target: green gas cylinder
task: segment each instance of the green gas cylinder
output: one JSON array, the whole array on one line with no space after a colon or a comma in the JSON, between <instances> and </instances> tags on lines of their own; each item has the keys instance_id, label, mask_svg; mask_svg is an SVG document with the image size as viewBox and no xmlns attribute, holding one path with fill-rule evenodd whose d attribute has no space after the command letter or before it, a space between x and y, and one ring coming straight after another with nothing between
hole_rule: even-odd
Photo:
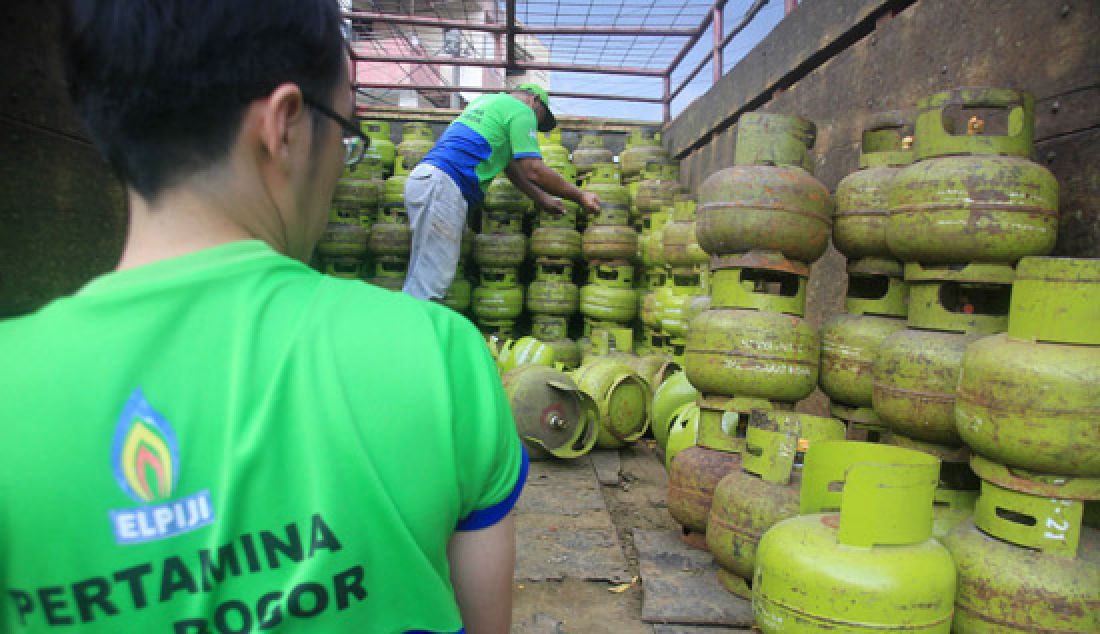
<instances>
[{"instance_id":1,"label":"green gas cylinder","mask_svg":"<svg viewBox=\"0 0 1100 634\"><path fill-rule=\"evenodd\" d=\"M660 161L653 161L646 164L633 197L634 207L642 214L655 213L666 207L671 207L674 203L675 194L685 191L679 183L680 169L677 164Z\"/></svg>"},{"instance_id":2,"label":"green gas cylinder","mask_svg":"<svg viewBox=\"0 0 1100 634\"><path fill-rule=\"evenodd\" d=\"M750 582L753 575L756 547L765 531L780 521L798 515L801 479L804 453L812 443L827 440L844 440L845 425L839 420L789 412L753 410L747 431L741 470L725 475L716 488L707 523L707 546L719 565L718 578L728 590L745 598L751 598Z\"/></svg>"},{"instance_id":3,"label":"green gas cylinder","mask_svg":"<svg viewBox=\"0 0 1100 634\"><path fill-rule=\"evenodd\" d=\"M443 304L449 307L457 312L464 313L470 308L472 301L473 284L466 278L464 266L460 259L456 269L455 276L445 296L442 300Z\"/></svg>"},{"instance_id":4,"label":"green gas cylinder","mask_svg":"<svg viewBox=\"0 0 1100 634\"><path fill-rule=\"evenodd\" d=\"M507 339L500 343L496 360L498 369L502 375L522 365L533 364L549 367L553 367L555 361L552 348L534 337L526 336L515 340Z\"/></svg>"},{"instance_id":5,"label":"green gas cylinder","mask_svg":"<svg viewBox=\"0 0 1100 634\"><path fill-rule=\"evenodd\" d=\"M908 328L897 332L883 340L872 366L872 402L875 412L897 434L929 442L957 446L962 443L956 428L954 412L959 371L966 347L981 337L1004 329L1007 323L1008 294L1013 274L1010 266L975 264L958 267L922 266L916 263L907 263L905 277L910 289Z\"/></svg>"},{"instance_id":6,"label":"green gas cylinder","mask_svg":"<svg viewBox=\"0 0 1100 634\"><path fill-rule=\"evenodd\" d=\"M566 258L572 260L578 259L581 254L582 244L582 238L581 233L570 227L540 226L533 230L529 242L529 249L532 256L536 258L548 257L553 258Z\"/></svg>"},{"instance_id":7,"label":"green gas cylinder","mask_svg":"<svg viewBox=\"0 0 1100 634\"><path fill-rule=\"evenodd\" d=\"M630 226L606 225L589 225L582 235L581 251L585 259L592 260L622 260L633 261L638 255L638 232Z\"/></svg>"},{"instance_id":8,"label":"green gas cylinder","mask_svg":"<svg viewBox=\"0 0 1100 634\"><path fill-rule=\"evenodd\" d=\"M768 113L751 112L743 114L738 120L735 143L734 165L774 165L798 167L812 174L814 167L814 162L811 150L816 142L816 125L812 122L796 116Z\"/></svg>"},{"instance_id":9,"label":"green gas cylinder","mask_svg":"<svg viewBox=\"0 0 1100 634\"><path fill-rule=\"evenodd\" d=\"M651 429L658 446L664 451L667 444L670 428L677 411L685 404L695 402L698 392L689 382L685 373L680 370L674 372L661 383L654 392L651 409Z\"/></svg>"},{"instance_id":10,"label":"green gas cylinder","mask_svg":"<svg viewBox=\"0 0 1100 634\"><path fill-rule=\"evenodd\" d=\"M403 159L399 157L395 162L393 174L383 182L381 190L381 197L377 216L375 222L383 223L388 222L401 222L407 224L408 220L404 200L404 190L409 171Z\"/></svg>"},{"instance_id":11,"label":"green gas cylinder","mask_svg":"<svg viewBox=\"0 0 1100 634\"><path fill-rule=\"evenodd\" d=\"M954 414L959 434L977 453L998 463L1042 473L1100 479L1100 376L1100 259L1043 258L1031 257L1021 260L1013 286L1007 334L999 334L973 342L963 357Z\"/></svg>"},{"instance_id":12,"label":"green gas cylinder","mask_svg":"<svg viewBox=\"0 0 1100 634\"><path fill-rule=\"evenodd\" d=\"M742 162L712 174L700 185L696 235L702 248L712 255L734 254L752 250L777 251L793 261L809 263L817 259L827 248L831 231L833 203L828 190L805 169L796 162L808 149L806 138L783 135L796 146L803 145L803 153L787 156L782 151L778 157L767 147L777 147L774 136L770 134L757 152L746 152ZM739 132L738 147L753 140L747 130ZM758 115L762 117L778 117L778 115Z\"/></svg>"},{"instance_id":13,"label":"green gas cylinder","mask_svg":"<svg viewBox=\"0 0 1100 634\"><path fill-rule=\"evenodd\" d=\"M527 299L527 307L530 313L556 315L566 317L577 312L579 304L579 290L572 280L572 261L563 259L539 258L536 263L536 279L528 286Z\"/></svg>"},{"instance_id":14,"label":"green gas cylinder","mask_svg":"<svg viewBox=\"0 0 1100 634\"><path fill-rule=\"evenodd\" d=\"M836 189L836 213L834 218L833 241L839 251L851 259L871 257L880 258L892 258L886 239L886 227L889 216L889 187L901 168L913 162L912 144L914 112L893 111L872 114L863 130L859 169L839 182Z\"/></svg>"},{"instance_id":15,"label":"green gas cylinder","mask_svg":"<svg viewBox=\"0 0 1100 634\"><path fill-rule=\"evenodd\" d=\"M697 442L698 425L700 412L698 406L693 403L686 403L677 408L673 413L668 429L668 437L663 447L665 459L665 468L669 471L676 455L685 449L695 446Z\"/></svg>"},{"instance_id":16,"label":"green gas cylinder","mask_svg":"<svg viewBox=\"0 0 1100 634\"><path fill-rule=\"evenodd\" d=\"M488 267L517 267L525 261L527 238L522 234L481 233L476 235L474 248L475 260L479 266Z\"/></svg>"},{"instance_id":17,"label":"green gas cylinder","mask_svg":"<svg viewBox=\"0 0 1100 634\"><path fill-rule=\"evenodd\" d=\"M382 121L365 120L360 122L361 131L371 139L369 151L378 157L386 173L392 173L393 171L397 152L396 147L391 138L391 129L388 122Z\"/></svg>"},{"instance_id":18,"label":"green gas cylinder","mask_svg":"<svg viewBox=\"0 0 1100 634\"><path fill-rule=\"evenodd\" d=\"M797 262L790 261L777 252L750 251L739 255L713 257L711 261L711 304L714 309L736 308L761 310L804 317L809 267Z\"/></svg>"},{"instance_id":19,"label":"green gas cylinder","mask_svg":"<svg viewBox=\"0 0 1100 634\"><path fill-rule=\"evenodd\" d=\"M580 140L572 155L572 161L576 168L578 177L585 178L597 164L613 162L613 153L605 147L605 142L602 136L595 134L586 134L581 136Z\"/></svg>"},{"instance_id":20,"label":"green gas cylinder","mask_svg":"<svg viewBox=\"0 0 1100 634\"><path fill-rule=\"evenodd\" d=\"M433 147L435 140L430 124L417 122L409 122L402 125L402 139L395 149L403 160L404 165L411 169L416 166L427 152Z\"/></svg>"},{"instance_id":21,"label":"green gas cylinder","mask_svg":"<svg viewBox=\"0 0 1100 634\"><path fill-rule=\"evenodd\" d=\"M568 149L562 144L561 133L560 129L556 128L548 133L538 132L538 143L544 161L548 164L567 164L570 162Z\"/></svg>"},{"instance_id":22,"label":"green gas cylinder","mask_svg":"<svg viewBox=\"0 0 1100 634\"><path fill-rule=\"evenodd\" d=\"M356 257L361 258L367 251L368 232L357 223L353 224L339 224L330 222L324 230L316 247L318 253L327 258L344 257Z\"/></svg>"},{"instance_id":23,"label":"green gas cylinder","mask_svg":"<svg viewBox=\"0 0 1100 634\"><path fill-rule=\"evenodd\" d=\"M622 183L622 176L617 165L610 163L594 165L582 189L587 192L594 193L599 196L601 203L601 209L592 221L607 225L616 224L625 225L629 223L630 201L628 190Z\"/></svg>"},{"instance_id":24,"label":"green gas cylinder","mask_svg":"<svg viewBox=\"0 0 1100 634\"><path fill-rule=\"evenodd\" d=\"M696 401L701 410L699 426L698 443L701 447L714 450L742 454L745 450L745 441L751 413L755 410L773 410L777 405L764 399L747 397L732 397L724 395L711 395L700 393Z\"/></svg>"},{"instance_id":25,"label":"green gas cylinder","mask_svg":"<svg viewBox=\"0 0 1100 634\"><path fill-rule=\"evenodd\" d=\"M705 268L709 262L709 256L700 246L696 237L696 203L691 200L680 200L675 203L670 220L663 228L661 242L664 260L670 267L700 267Z\"/></svg>"},{"instance_id":26,"label":"green gas cylinder","mask_svg":"<svg viewBox=\"0 0 1100 634\"><path fill-rule=\"evenodd\" d=\"M710 394L727 394L790 402L801 400L813 392L818 379L820 352L820 340L817 330L805 320L792 315L754 310L712 309L691 320L687 335L685 365L689 379L700 391Z\"/></svg>"},{"instance_id":27,"label":"green gas cylinder","mask_svg":"<svg viewBox=\"0 0 1100 634\"><path fill-rule=\"evenodd\" d=\"M330 220L346 224L361 224L366 230L373 223L381 197L380 186L382 182L374 178L368 167L362 163L348 167L337 182L333 196Z\"/></svg>"},{"instance_id":28,"label":"green gas cylinder","mask_svg":"<svg viewBox=\"0 0 1100 634\"><path fill-rule=\"evenodd\" d=\"M599 431L597 445L601 448L619 448L640 438L648 428L648 409L651 398L649 388L643 379L627 365L614 357L596 359L583 365L571 374L579 387L595 401L598 411Z\"/></svg>"},{"instance_id":29,"label":"green gas cylinder","mask_svg":"<svg viewBox=\"0 0 1100 634\"><path fill-rule=\"evenodd\" d=\"M502 173L492 180L486 192L485 201L485 207L490 211L506 213L521 217L533 210L533 202Z\"/></svg>"},{"instance_id":30,"label":"green gas cylinder","mask_svg":"<svg viewBox=\"0 0 1100 634\"><path fill-rule=\"evenodd\" d=\"M849 282L846 304L849 314L842 314L828 320L822 327L822 347L820 385L830 399L855 407L872 407L872 364L882 342L889 336L905 328L907 309L907 288L902 279L902 266L894 261L870 258L848 263Z\"/></svg>"},{"instance_id":31,"label":"green gas cylinder","mask_svg":"<svg viewBox=\"0 0 1100 634\"><path fill-rule=\"evenodd\" d=\"M595 405L587 395L583 393L566 373L543 365L527 364L518 366L501 377L510 402L518 432L532 460L543 460L552 457L567 459L586 455L595 445L598 430Z\"/></svg>"},{"instance_id":32,"label":"green gas cylinder","mask_svg":"<svg viewBox=\"0 0 1100 634\"><path fill-rule=\"evenodd\" d=\"M324 271L326 275L343 279L359 279L362 272L363 264L360 258L352 256L339 256L332 258L325 258L324 263Z\"/></svg>"},{"instance_id":33,"label":"green gas cylinder","mask_svg":"<svg viewBox=\"0 0 1100 634\"><path fill-rule=\"evenodd\" d=\"M963 522L943 539L956 563L958 574L954 631L979 634L1049 632L1085 634L1100 631L1100 531L1082 525L1083 505L1082 500L1028 494L983 479L973 518Z\"/></svg>"},{"instance_id":34,"label":"green gas cylinder","mask_svg":"<svg viewBox=\"0 0 1100 634\"><path fill-rule=\"evenodd\" d=\"M800 516L781 521L765 533L758 545L752 586L753 610L757 627L764 633L816 632L872 632L895 631L945 634L951 630L956 569L947 550L932 537L932 508L938 470L937 459L921 453L884 445L841 441L824 441L812 444L806 454L799 505Z\"/></svg>"},{"instance_id":35,"label":"green gas cylinder","mask_svg":"<svg viewBox=\"0 0 1100 634\"><path fill-rule=\"evenodd\" d=\"M522 311L524 303L524 288L518 285L498 286L496 281L492 286L484 284L488 278L495 279L500 273L512 269L499 269L483 267L481 272L482 284L474 289L472 301L472 309L475 316L480 320L515 320ZM514 271L510 277L515 280Z\"/></svg>"},{"instance_id":36,"label":"green gas cylinder","mask_svg":"<svg viewBox=\"0 0 1100 634\"><path fill-rule=\"evenodd\" d=\"M705 295L702 285L702 277L696 270L689 268L672 268L670 273L667 284L658 290L657 297L659 324L661 331L672 337L681 339L687 336L688 325L690 321L688 307L697 298Z\"/></svg>"},{"instance_id":37,"label":"green gas cylinder","mask_svg":"<svg viewBox=\"0 0 1100 634\"><path fill-rule=\"evenodd\" d=\"M626 141L624 149L620 155L620 163L623 179L627 181L638 180L647 162L656 161L668 161L668 154L661 144L659 131L653 128L641 128L630 132Z\"/></svg>"},{"instance_id":38,"label":"green gas cylinder","mask_svg":"<svg viewBox=\"0 0 1100 634\"><path fill-rule=\"evenodd\" d=\"M675 422L668 442L669 450L678 449L669 463L669 477L668 508L671 516L687 530L699 534L705 533L715 489L720 481L728 474L741 468L742 454L713 450L698 446L674 447L674 439L679 441Z\"/></svg>"},{"instance_id":39,"label":"green gas cylinder","mask_svg":"<svg viewBox=\"0 0 1100 634\"><path fill-rule=\"evenodd\" d=\"M917 162L901 170L892 181L889 196L890 213L886 234L888 246L896 258L907 262L940 263L984 262L1010 264L1027 255L1046 255L1054 248L1058 223L1058 183L1048 170L1030 160L1034 123L1034 100L1030 94L995 88L961 88L928 96L918 102L915 151ZM995 111L1006 119L1002 126L982 112ZM957 111L969 119L956 124L952 114Z\"/></svg>"}]
</instances>

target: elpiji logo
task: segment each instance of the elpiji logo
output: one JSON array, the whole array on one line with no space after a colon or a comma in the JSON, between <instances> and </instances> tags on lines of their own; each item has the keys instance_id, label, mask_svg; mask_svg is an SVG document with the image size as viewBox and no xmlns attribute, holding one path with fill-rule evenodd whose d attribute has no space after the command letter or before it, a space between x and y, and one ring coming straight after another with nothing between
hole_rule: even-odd
<instances>
[{"instance_id":1,"label":"elpiji logo","mask_svg":"<svg viewBox=\"0 0 1100 634\"><path fill-rule=\"evenodd\" d=\"M137 543L167 538L205 526L213 522L213 512L208 489L176 500L174 496L179 477L179 447L174 431L166 419L147 402L141 389L137 387L126 403L117 424L112 449L112 463L116 479L123 491L143 506L134 509L110 510L110 517L118 543Z\"/></svg>"}]
</instances>

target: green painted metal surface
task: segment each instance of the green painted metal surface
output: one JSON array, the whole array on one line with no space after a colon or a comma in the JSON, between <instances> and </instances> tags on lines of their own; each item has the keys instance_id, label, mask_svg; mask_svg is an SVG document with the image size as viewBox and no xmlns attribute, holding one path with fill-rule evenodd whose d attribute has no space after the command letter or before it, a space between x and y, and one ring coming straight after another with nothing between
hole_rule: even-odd
<instances>
[{"instance_id":1,"label":"green painted metal surface","mask_svg":"<svg viewBox=\"0 0 1100 634\"><path fill-rule=\"evenodd\" d=\"M582 239L581 233L572 228L564 227L558 227L540 226L532 231L529 243L529 249L533 257L542 257L565 258L575 261L581 255Z\"/></svg>"},{"instance_id":2,"label":"green painted metal surface","mask_svg":"<svg viewBox=\"0 0 1100 634\"><path fill-rule=\"evenodd\" d=\"M639 235L633 227L622 225L589 225L582 235L582 245L581 252L586 260L623 260L632 261L637 257Z\"/></svg>"},{"instance_id":3,"label":"green painted metal surface","mask_svg":"<svg viewBox=\"0 0 1100 634\"><path fill-rule=\"evenodd\" d=\"M701 411L698 444L705 448L724 452L741 453L745 451L746 437L751 413L755 410L771 410L775 406L765 399L755 398L717 396L700 394L697 401Z\"/></svg>"},{"instance_id":4,"label":"green painted metal surface","mask_svg":"<svg viewBox=\"0 0 1100 634\"><path fill-rule=\"evenodd\" d=\"M316 246L317 253L325 257L340 257L344 256L361 257L367 253L368 237L368 232L357 223L353 224L340 224L329 222L326 226Z\"/></svg>"},{"instance_id":5,"label":"green painted metal surface","mask_svg":"<svg viewBox=\"0 0 1100 634\"><path fill-rule=\"evenodd\" d=\"M391 138L391 129L389 123L385 121L369 120L360 121L360 130L372 140L368 152L377 157L387 173L392 173L397 152L396 147Z\"/></svg>"},{"instance_id":6,"label":"green painted metal surface","mask_svg":"<svg viewBox=\"0 0 1100 634\"><path fill-rule=\"evenodd\" d=\"M941 444L958 446L962 443L955 426L955 410L956 388L963 357L967 345L979 339L982 335L920 330L908 328L890 335L881 344L872 366L872 403L875 413L894 431L904 436Z\"/></svg>"},{"instance_id":7,"label":"green painted metal surface","mask_svg":"<svg viewBox=\"0 0 1100 634\"><path fill-rule=\"evenodd\" d=\"M624 150L620 154L620 164L624 180L636 180L641 174L647 162L657 160L668 160L668 154L661 144L660 139L660 133L654 129L642 128L630 132L627 138Z\"/></svg>"},{"instance_id":8,"label":"green painted metal surface","mask_svg":"<svg viewBox=\"0 0 1100 634\"><path fill-rule=\"evenodd\" d=\"M727 589L745 598L751 598L750 582L753 574L757 544L764 533L779 521L798 515L803 454L813 442L829 440L844 440L846 426L839 420L789 412L756 411L746 432L742 471L730 473L721 480L716 489L707 524L707 546L721 568L719 578Z\"/></svg>"},{"instance_id":9,"label":"green painted metal surface","mask_svg":"<svg viewBox=\"0 0 1100 634\"><path fill-rule=\"evenodd\" d=\"M665 465L666 470L670 470L675 456L684 450L697 445L698 427L700 412L698 406L693 403L682 404L673 414L672 420L669 426L668 437L664 447Z\"/></svg>"},{"instance_id":10,"label":"green painted metal surface","mask_svg":"<svg viewBox=\"0 0 1100 634\"><path fill-rule=\"evenodd\" d=\"M811 122L796 116L750 112L744 114L738 119L735 145L734 164L741 166L794 166L812 173L814 168L814 160L811 152L816 140L816 126Z\"/></svg>"},{"instance_id":11,"label":"green painted metal surface","mask_svg":"<svg viewBox=\"0 0 1100 634\"><path fill-rule=\"evenodd\" d=\"M849 314L889 317L906 317L909 310L909 287L903 279L903 269L901 263L892 260L879 258L863 258L848 263L849 282L845 300L845 308Z\"/></svg>"},{"instance_id":12,"label":"green painted metal surface","mask_svg":"<svg viewBox=\"0 0 1100 634\"><path fill-rule=\"evenodd\" d=\"M649 419L648 412L651 395L647 384L630 366L613 357L597 359L583 365L572 373L572 377L582 391L589 395L597 405L599 426L597 445L602 448L618 448L639 438L647 431Z\"/></svg>"},{"instance_id":13,"label":"green painted metal surface","mask_svg":"<svg viewBox=\"0 0 1100 634\"><path fill-rule=\"evenodd\" d=\"M725 308L750 309L790 314L800 317L805 316L806 288L809 272L807 268L787 261L777 253L763 254L751 253L729 261L723 261L720 266L712 265L711 280L712 307L716 309Z\"/></svg>"},{"instance_id":14,"label":"green painted metal surface","mask_svg":"<svg viewBox=\"0 0 1100 634\"><path fill-rule=\"evenodd\" d=\"M434 145L435 139L431 127L424 123L410 122L402 125L402 140L396 147L397 153L403 160L405 165L410 169L415 166Z\"/></svg>"},{"instance_id":15,"label":"green painted metal surface","mask_svg":"<svg viewBox=\"0 0 1100 634\"><path fill-rule=\"evenodd\" d=\"M572 160L577 169L578 177L584 178L592 169L594 165L601 163L611 163L613 159L613 153L605 147L604 138L597 134L583 134L572 155Z\"/></svg>"},{"instance_id":16,"label":"green painted metal surface","mask_svg":"<svg viewBox=\"0 0 1100 634\"><path fill-rule=\"evenodd\" d=\"M1100 478L1100 377L1100 346L1021 342L1001 333L970 343L963 358L955 410L958 434L978 453L996 462L1043 473Z\"/></svg>"},{"instance_id":17,"label":"green painted metal surface","mask_svg":"<svg viewBox=\"0 0 1100 634\"><path fill-rule=\"evenodd\" d=\"M832 400L856 407L872 407L872 365L883 341L906 327L905 320L900 318L842 314L832 318L823 325L821 331L822 345L819 381L822 389Z\"/></svg>"},{"instance_id":18,"label":"green painted metal surface","mask_svg":"<svg viewBox=\"0 0 1100 634\"><path fill-rule=\"evenodd\" d=\"M1019 340L1091 345L1100 345L1100 300L1100 259L1027 257L1019 262L1013 284L1008 327L1008 336Z\"/></svg>"},{"instance_id":19,"label":"green painted metal surface","mask_svg":"<svg viewBox=\"0 0 1100 634\"><path fill-rule=\"evenodd\" d=\"M929 266L911 262L905 264L905 279L909 289L908 324L913 327L957 332L990 334L1004 331L1007 327L1013 269L1007 265L989 264L970 264L958 267Z\"/></svg>"},{"instance_id":20,"label":"green painted metal surface","mask_svg":"<svg viewBox=\"0 0 1100 634\"><path fill-rule=\"evenodd\" d=\"M682 370L671 373L654 391L651 408L651 429L658 446L664 452L668 441L670 428L677 413L685 404L694 403L698 393L688 380L686 374Z\"/></svg>"},{"instance_id":21,"label":"green painted metal surface","mask_svg":"<svg viewBox=\"0 0 1100 634\"><path fill-rule=\"evenodd\" d=\"M1038 632L1081 633L1100 631L1100 531L1082 525L1083 504L1079 501L1028 495L983 481L973 520L964 521L943 539L958 567L955 631L984 634Z\"/></svg>"},{"instance_id":22,"label":"green painted metal surface","mask_svg":"<svg viewBox=\"0 0 1100 634\"><path fill-rule=\"evenodd\" d=\"M752 591L756 625L762 632L870 632L893 631L939 633L950 632L955 584L955 567L947 550L932 537L932 507L938 469L936 459L920 453L888 446L840 441L812 443L806 455L799 505L800 516L779 522L764 534L757 549Z\"/></svg>"},{"instance_id":23,"label":"green painted metal surface","mask_svg":"<svg viewBox=\"0 0 1100 634\"><path fill-rule=\"evenodd\" d=\"M685 365L690 381L701 391L708 394L726 394L790 402L800 400L812 393L818 379L820 355L820 339L818 331L810 324L797 316L753 310L710 309L691 321L687 335Z\"/></svg>"},{"instance_id":24,"label":"green painted metal surface","mask_svg":"<svg viewBox=\"0 0 1100 634\"><path fill-rule=\"evenodd\" d=\"M500 287L478 286L473 290L472 307L472 313L480 320L514 320L521 314L524 303L524 290L522 286Z\"/></svg>"},{"instance_id":25,"label":"green painted metal surface","mask_svg":"<svg viewBox=\"0 0 1100 634\"><path fill-rule=\"evenodd\" d=\"M711 255L733 254L753 250L778 251L791 260L809 263L820 257L828 246L832 225L833 202L827 188L804 170L796 167L736 166L713 173L699 186L696 234L701 247Z\"/></svg>"},{"instance_id":26,"label":"green painted metal surface","mask_svg":"<svg viewBox=\"0 0 1100 634\"><path fill-rule=\"evenodd\" d=\"M497 267L517 267L525 261L527 238L522 234L500 234L480 233L475 236L474 250L475 260L480 266Z\"/></svg>"}]
</instances>

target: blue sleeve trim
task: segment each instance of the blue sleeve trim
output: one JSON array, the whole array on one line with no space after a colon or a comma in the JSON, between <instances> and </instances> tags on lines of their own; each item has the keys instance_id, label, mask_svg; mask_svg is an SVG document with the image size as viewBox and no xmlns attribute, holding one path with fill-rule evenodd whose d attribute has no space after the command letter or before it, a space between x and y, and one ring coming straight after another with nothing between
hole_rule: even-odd
<instances>
[{"instance_id":1,"label":"blue sleeve trim","mask_svg":"<svg viewBox=\"0 0 1100 634\"><path fill-rule=\"evenodd\" d=\"M542 154L535 152L523 152L521 153L517 153L513 155L513 159L528 158L537 158L542 159Z\"/></svg>"},{"instance_id":2,"label":"blue sleeve trim","mask_svg":"<svg viewBox=\"0 0 1100 634\"><path fill-rule=\"evenodd\" d=\"M506 516L514 507L521 493L527 479L529 467L529 458L525 448L521 444L522 460L520 469L515 486L511 494L500 502L490 507L473 511L469 515L458 522L455 530L462 531L470 531L483 529L496 524Z\"/></svg>"}]
</instances>

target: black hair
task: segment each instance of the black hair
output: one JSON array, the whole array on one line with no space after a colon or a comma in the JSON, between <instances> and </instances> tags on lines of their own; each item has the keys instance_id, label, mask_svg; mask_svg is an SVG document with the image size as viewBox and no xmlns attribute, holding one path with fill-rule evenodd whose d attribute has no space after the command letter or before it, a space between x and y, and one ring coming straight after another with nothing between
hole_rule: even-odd
<instances>
[{"instance_id":1,"label":"black hair","mask_svg":"<svg viewBox=\"0 0 1100 634\"><path fill-rule=\"evenodd\" d=\"M248 104L286 81L298 84L304 94L322 103L329 103L346 60L338 0L72 0L66 61L70 95L86 121L90 135L120 178L147 200L188 176L227 157Z\"/></svg>"}]
</instances>

